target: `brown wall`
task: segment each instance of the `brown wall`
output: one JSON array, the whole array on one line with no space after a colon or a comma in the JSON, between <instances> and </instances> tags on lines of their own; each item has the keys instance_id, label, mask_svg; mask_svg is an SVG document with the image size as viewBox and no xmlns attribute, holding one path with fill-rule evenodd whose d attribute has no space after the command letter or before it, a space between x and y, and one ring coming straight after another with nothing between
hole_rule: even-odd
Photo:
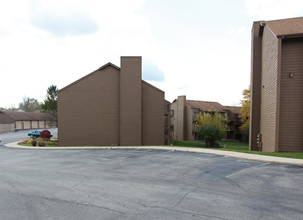
<instances>
[{"instance_id":1,"label":"brown wall","mask_svg":"<svg viewBox=\"0 0 303 220\"><path fill-rule=\"evenodd\" d=\"M262 64L261 66L262 52L261 54L262 48L262 39L259 34L260 32L260 22L254 22L252 30L252 39L251 62L251 94L250 117L250 124L249 147L250 150L258 150L257 141L257 136L260 131L260 117L261 95L261 70Z\"/></svg>"},{"instance_id":2,"label":"brown wall","mask_svg":"<svg viewBox=\"0 0 303 220\"><path fill-rule=\"evenodd\" d=\"M193 128L192 130L193 124L193 120L192 118L193 112L191 108L187 106L185 106L185 123L184 121L185 129L185 139L183 140L192 141L193 141L193 137L192 139L193 133Z\"/></svg>"},{"instance_id":3,"label":"brown wall","mask_svg":"<svg viewBox=\"0 0 303 220\"><path fill-rule=\"evenodd\" d=\"M164 92L143 81L142 84L142 145L163 145L164 139L164 119L163 121L164 115Z\"/></svg>"},{"instance_id":4,"label":"brown wall","mask_svg":"<svg viewBox=\"0 0 303 220\"><path fill-rule=\"evenodd\" d=\"M119 118L120 114L119 109L120 102L119 95L120 84L119 75L119 70L111 66L108 66L101 70L98 70L90 74L67 87L59 91L58 98L58 127L59 145L115 145L119 144Z\"/></svg>"},{"instance_id":5,"label":"brown wall","mask_svg":"<svg viewBox=\"0 0 303 220\"><path fill-rule=\"evenodd\" d=\"M172 136L173 141L174 139L178 139L176 138L177 136L177 123L176 125L177 119L176 121L177 115L176 116L177 112L177 103L176 101L172 103L171 104L171 117L170 121L171 125L172 132L171 130Z\"/></svg>"},{"instance_id":6,"label":"brown wall","mask_svg":"<svg viewBox=\"0 0 303 220\"><path fill-rule=\"evenodd\" d=\"M164 107L165 102L164 97L164 92L141 80L141 57L121 57L121 69L110 63L66 87L59 91L58 96L58 131L59 145L126 145L163 145L167 138L164 134L164 116L165 112Z\"/></svg>"},{"instance_id":7,"label":"brown wall","mask_svg":"<svg viewBox=\"0 0 303 220\"><path fill-rule=\"evenodd\" d=\"M142 73L141 66L141 57L121 57L120 83L120 145L141 145L142 143L141 132L142 120L142 82L141 77Z\"/></svg>"},{"instance_id":8,"label":"brown wall","mask_svg":"<svg viewBox=\"0 0 303 220\"><path fill-rule=\"evenodd\" d=\"M185 128L184 130L185 124L185 107L186 97L184 96L178 96L177 105L177 111L175 115L177 116L176 120L177 126L177 135L176 139L180 140L184 140L185 138Z\"/></svg>"},{"instance_id":9,"label":"brown wall","mask_svg":"<svg viewBox=\"0 0 303 220\"><path fill-rule=\"evenodd\" d=\"M165 100L164 103L164 114L165 112L164 121L164 144L166 145L170 145L171 143L172 134L171 119L171 103L169 101Z\"/></svg>"},{"instance_id":10,"label":"brown wall","mask_svg":"<svg viewBox=\"0 0 303 220\"><path fill-rule=\"evenodd\" d=\"M185 112L185 108L186 96L178 96L178 99L173 102L171 106L171 108L174 112L174 114L171 121L173 123L174 129L173 135L173 139L180 140L185 140L185 119L186 117Z\"/></svg>"},{"instance_id":11,"label":"brown wall","mask_svg":"<svg viewBox=\"0 0 303 220\"><path fill-rule=\"evenodd\" d=\"M271 152L286 151L303 151L303 101L302 97L303 91L303 62L303 41L301 36L278 36L271 30L266 25L261 27L259 22L255 22L253 26L252 37L252 47L251 104L250 150L258 150L256 142L256 135L260 132L262 135L262 150ZM290 78L289 73L293 73L294 77Z\"/></svg>"},{"instance_id":12,"label":"brown wall","mask_svg":"<svg viewBox=\"0 0 303 220\"><path fill-rule=\"evenodd\" d=\"M261 119L260 128L260 132L262 135L262 150L268 152L276 152L276 139L277 117L277 107L278 71L278 67L279 63L278 61L279 53L279 46L277 38L266 25L263 32L262 45L262 67L261 86L261 114L260 121Z\"/></svg>"},{"instance_id":13,"label":"brown wall","mask_svg":"<svg viewBox=\"0 0 303 220\"><path fill-rule=\"evenodd\" d=\"M302 38L300 39L285 39L282 44L282 61L281 80L280 103L280 114L279 145L279 151L303 151L303 82L303 42ZM293 78L288 77L290 72L294 74Z\"/></svg>"}]
</instances>

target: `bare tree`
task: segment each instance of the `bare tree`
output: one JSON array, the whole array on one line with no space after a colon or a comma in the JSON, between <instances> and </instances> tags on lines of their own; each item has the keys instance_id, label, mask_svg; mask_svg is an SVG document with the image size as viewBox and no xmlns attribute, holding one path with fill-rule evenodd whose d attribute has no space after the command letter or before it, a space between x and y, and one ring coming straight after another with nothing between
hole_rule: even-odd
<instances>
[{"instance_id":1,"label":"bare tree","mask_svg":"<svg viewBox=\"0 0 303 220\"><path fill-rule=\"evenodd\" d=\"M33 112L37 110L40 110L40 105L39 103L36 99L27 97L23 97L23 102L19 103L19 109L22 110L26 112Z\"/></svg>"}]
</instances>

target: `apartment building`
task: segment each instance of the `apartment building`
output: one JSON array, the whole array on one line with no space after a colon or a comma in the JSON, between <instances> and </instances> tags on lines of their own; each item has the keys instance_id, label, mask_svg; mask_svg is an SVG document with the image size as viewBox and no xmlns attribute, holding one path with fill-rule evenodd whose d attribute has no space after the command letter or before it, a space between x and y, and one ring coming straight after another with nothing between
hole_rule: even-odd
<instances>
[{"instance_id":1,"label":"apartment building","mask_svg":"<svg viewBox=\"0 0 303 220\"><path fill-rule=\"evenodd\" d=\"M303 17L269 21L258 21L253 23L252 30L251 81L251 102L250 125L250 138L249 145L251 150L260 150L270 152L303 151L303 73Z\"/></svg>"},{"instance_id":2,"label":"apartment building","mask_svg":"<svg viewBox=\"0 0 303 220\"><path fill-rule=\"evenodd\" d=\"M163 91L146 82L141 79L142 73L142 65L141 57L121 57L121 68L111 63L106 64L95 71L76 81L58 91L58 137L60 146L81 145L102 145L106 146L117 145L162 145L170 143L170 135L167 135L167 127L170 117L170 103L164 100L164 91Z\"/></svg>"},{"instance_id":3,"label":"apartment building","mask_svg":"<svg viewBox=\"0 0 303 220\"><path fill-rule=\"evenodd\" d=\"M229 124L230 130L227 134L226 139L241 139L241 134L239 128L241 124L239 117L240 111L240 107L232 106L223 106L217 102L212 102L192 100L187 100L185 96L178 96L171 105L171 125L172 139L181 140L193 141L197 140L197 129L195 125L195 121L196 115L200 112L202 113L207 112L211 113L216 112L223 114L230 120Z\"/></svg>"}]
</instances>

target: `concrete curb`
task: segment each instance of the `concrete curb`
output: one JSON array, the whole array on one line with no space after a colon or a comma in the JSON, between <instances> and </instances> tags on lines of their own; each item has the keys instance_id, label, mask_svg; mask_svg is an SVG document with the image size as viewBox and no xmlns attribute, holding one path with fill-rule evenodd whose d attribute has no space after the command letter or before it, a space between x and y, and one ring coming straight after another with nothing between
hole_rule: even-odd
<instances>
[{"instance_id":1,"label":"concrete curb","mask_svg":"<svg viewBox=\"0 0 303 220\"><path fill-rule=\"evenodd\" d=\"M219 155L223 156L249 160L256 161L272 163L276 163L289 164L294 165L303 166L303 159L298 159L279 157L261 155L244 153L229 151L219 150L205 149L199 148L177 147L154 146L125 146L121 147L117 146L110 147L112 146L92 147L37 147L23 146L16 144L19 142L9 143L4 145L5 147L12 148L24 149L41 150L73 150L78 149L76 150L99 149L151 149L177 151L203 153Z\"/></svg>"}]
</instances>

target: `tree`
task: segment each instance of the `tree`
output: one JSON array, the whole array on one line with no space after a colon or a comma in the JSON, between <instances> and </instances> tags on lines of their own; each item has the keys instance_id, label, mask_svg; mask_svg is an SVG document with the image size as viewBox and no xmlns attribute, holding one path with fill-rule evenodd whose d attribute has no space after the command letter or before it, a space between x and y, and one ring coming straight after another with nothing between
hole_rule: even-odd
<instances>
[{"instance_id":1,"label":"tree","mask_svg":"<svg viewBox=\"0 0 303 220\"><path fill-rule=\"evenodd\" d=\"M244 89L242 93L243 97L243 98L241 101L241 106L242 104L240 111L240 116L239 116L242 123L242 124L240 127L243 137L243 141L248 142L249 136L249 132L250 114L250 86L248 89Z\"/></svg>"},{"instance_id":2,"label":"tree","mask_svg":"<svg viewBox=\"0 0 303 220\"><path fill-rule=\"evenodd\" d=\"M14 105L16 104L11 104L9 108L7 108L7 110L12 111L20 110Z\"/></svg>"},{"instance_id":3,"label":"tree","mask_svg":"<svg viewBox=\"0 0 303 220\"><path fill-rule=\"evenodd\" d=\"M215 141L223 138L229 130L228 123L229 122L228 118L224 115L218 112L213 112L215 113L209 112L204 112L203 114L199 112L196 117L196 122L195 124L198 129L198 137L204 140L205 140L207 146L213 147L215 143Z\"/></svg>"},{"instance_id":4,"label":"tree","mask_svg":"<svg viewBox=\"0 0 303 220\"><path fill-rule=\"evenodd\" d=\"M42 103L41 109L45 112L47 112L51 114L57 119L57 97L58 89L56 85L52 85L48 87L47 91L46 100L45 98L43 105Z\"/></svg>"},{"instance_id":5,"label":"tree","mask_svg":"<svg viewBox=\"0 0 303 220\"><path fill-rule=\"evenodd\" d=\"M36 99L27 97L23 97L23 101L20 103L19 104L19 109L22 110L26 112L33 112L40 109L40 105L39 103Z\"/></svg>"}]
</instances>

